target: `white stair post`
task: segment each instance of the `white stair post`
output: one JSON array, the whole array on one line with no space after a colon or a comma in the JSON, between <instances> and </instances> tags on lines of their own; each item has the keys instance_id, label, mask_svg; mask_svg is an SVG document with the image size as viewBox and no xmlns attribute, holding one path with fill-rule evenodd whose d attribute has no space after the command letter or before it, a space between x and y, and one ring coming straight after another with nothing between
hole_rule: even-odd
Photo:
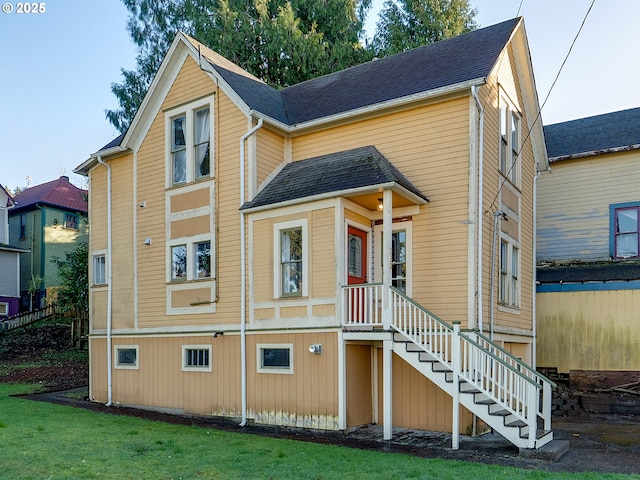
<instances>
[{"instance_id":1,"label":"white stair post","mask_svg":"<svg viewBox=\"0 0 640 480\"><path fill-rule=\"evenodd\" d=\"M452 343L451 348L453 377L452 396L453 403L452 422L452 449L456 450L459 449L460 413L460 381L459 383L461 365L460 356L460 339L459 335L460 331L460 321L453 321Z\"/></svg>"}]
</instances>

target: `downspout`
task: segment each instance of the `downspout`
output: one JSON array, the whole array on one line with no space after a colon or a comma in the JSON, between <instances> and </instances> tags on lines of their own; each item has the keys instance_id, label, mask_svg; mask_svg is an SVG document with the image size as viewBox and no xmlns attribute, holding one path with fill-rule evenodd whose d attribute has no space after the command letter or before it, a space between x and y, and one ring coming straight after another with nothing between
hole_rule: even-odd
<instances>
[{"instance_id":1,"label":"downspout","mask_svg":"<svg viewBox=\"0 0 640 480\"><path fill-rule=\"evenodd\" d=\"M241 346L241 390L242 412L242 418L240 426L246 426L247 422L247 390L246 349L246 264L245 213L241 209L240 214L241 261ZM262 127L263 123L262 118L259 118L257 124L243 135L240 140L240 208L245 204L245 141Z\"/></svg>"},{"instance_id":2,"label":"downspout","mask_svg":"<svg viewBox=\"0 0 640 480\"><path fill-rule=\"evenodd\" d=\"M532 310L532 332L533 336L532 353L532 365L533 369L536 369L537 355L537 305L536 301L537 289L537 222L537 181L542 173L538 171L537 172L533 179L533 256L533 281Z\"/></svg>"},{"instance_id":3,"label":"downspout","mask_svg":"<svg viewBox=\"0 0 640 480\"><path fill-rule=\"evenodd\" d=\"M478 217L477 224L477 233L478 237L477 242L477 313L478 317L477 322L477 329L483 334L483 240L483 155L484 133L484 110L477 93L477 86L473 85L471 88L472 95L475 101L479 111L479 134L478 157L478 192L477 213Z\"/></svg>"},{"instance_id":4,"label":"downspout","mask_svg":"<svg viewBox=\"0 0 640 480\"><path fill-rule=\"evenodd\" d=\"M112 294L113 290L112 279L112 197L111 193L112 188L111 184L112 180L111 171L111 166L102 160L102 156L97 156L98 163L104 165L107 169L107 251L108 265L107 316L107 362L108 400L105 406L111 406L113 398L112 361Z\"/></svg>"}]
</instances>

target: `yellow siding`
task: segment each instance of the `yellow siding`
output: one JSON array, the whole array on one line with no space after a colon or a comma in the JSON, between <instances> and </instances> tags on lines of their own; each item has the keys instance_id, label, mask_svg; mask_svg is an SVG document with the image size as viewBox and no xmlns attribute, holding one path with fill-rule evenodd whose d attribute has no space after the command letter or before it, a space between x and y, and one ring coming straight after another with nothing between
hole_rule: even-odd
<instances>
[{"instance_id":1,"label":"yellow siding","mask_svg":"<svg viewBox=\"0 0 640 480\"><path fill-rule=\"evenodd\" d=\"M210 220L209 216L200 216L187 219L174 221L172 222L170 227L171 231L171 238L178 238L197 235L210 232Z\"/></svg>"},{"instance_id":2,"label":"yellow siding","mask_svg":"<svg viewBox=\"0 0 640 480\"><path fill-rule=\"evenodd\" d=\"M207 304L213 301L211 297L211 288L191 288L191 289L171 291L171 304L172 308L180 308L193 306L195 304Z\"/></svg>"},{"instance_id":3,"label":"yellow siding","mask_svg":"<svg viewBox=\"0 0 640 480\"><path fill-rule=\"evenodd\" d=\"M134 405L149 405L179 413L203 415L214 415L239 417L241 408L239 358L239 336L226 335L215 339L211 336L140 337L114 337L112 341L114 347L121 345L138 345L139 369L113 369L113 400L115 404ZM106 342L104 338L91 338L91 387L90 398L94 401L103 402L107 401L106 368ZM182 345L212 345L211 372L196 372L182 371ZM237 363L229 359L238 359Z\"/></svg>"},{"instance_id":4,"label":"yellow siding","mask_svg":"<svg viewBox=\"0 0 640 480\"><path fill-rule=\"evenodd\" d=\"M309 332L311 333L250 335L247 337L248 393L249 417L253 417L257 423L333 430L338 428L338 385L336 372L338 371L337 354L337 333ZM256 373L258 343L275 344L293 344L293 374ZM317 343L322 344L322 353L318 355L308 352L309 345Z\"/></svg>"},{"instance_id":5,"label":"yellow siding","mask_svg":"<svg viewBox=\"0 0 640 480\"><path fill-rule=\"evenodd\" d=\"M257 134L258 139L257 158L257 186L260 186L275 169L285 160L284 155L284 140L282 136L263 127Z\"/></svg>"},{"instance_id":6,"label":"yellow siding","mask_svg":"<svg viewBox=\"0 0 640 480\"><path fill-rule=\"evenodd\" d=\"M313 267L311 270L311 287L310 294L311 298L323 298L335 296L336 286L336 262L335 229L334 208L318 210L312 211L312 230L309 234L310 238L311 251L310 260Z\"/></svg>"},{"instance_id":7,"label":"yellow siding","mask_svg":"<svg viewBox=\"0 0 640 480\"><path fill-rule=\"evenodd\" d=\"M359 214L352 211L353 210L346 209L344 213L345 215L345 219L359 224L365 226L369 226L372 222L367 218Z\"/></svg>"},{"instance_id":8,"label":"yellow siding","mask_svg":"<svg viewBox=\"0 0 640 480\"><path fill-rule=\"evenodd\" d=\"M462 222L467 219L468 199L468 172L469 152L468 97L421 107L298 137L293 138L293 159L298 160L366 145L375 145L414 185L431 198L432 203L422 207L419 215L413 217L413 295L416 300L447 321L467 319L467 255L459 252L467 252L467 226Z\"/></svg>"},{"instance_id":9,"label":"yellow siding","mask_svg":"<svg viewBox=\"0 0 640 480\"><path fill-rule=\"evenodd\" d=\"M557 367L559 371L568 373L571 369L598 370L640 370L640 328L640 311L636 308L640 301L640 290L618 290L612 291L560 292L537 293L537 315L538 319L537 362L538 366Z\"/></svg>"},{"instance_id":10,"label":"yellow siding","mask_svg":"<svg viewBox=\"0 0 640 480\"><path fill-rule=\"evenodd\" d=\"M602 155L580 159L554 162L550 173L543 173L538 181L538 233L537 244L540 260L552 261L577 259L582 261L605 260L609 259L609 205L613 204L640 201L640 195L637 187L640 183L640 153L633 151Z\"/></svg>"},{"instance_id":11,"label":"yellow siding","mask_svg":"<svg viewBox=\"0 0 640 480\"><path fill-rule=\"evenodd\" d=\"M170 203L170 212L174 213L197 208L209 206L210 202L212 201L209 197L209 188L203 188L198 190L172 196Z\"/></svg>"},{"instance_id":12,"label":"yellow siding","mask_svg":"<svg viewBox=\"0 0 640 480\"><path fill-rule=\"evenodd\" d=\"M483 239L483 316L485 329L489 326L491 299L491 271L494 212L500 209L500 201L510 206L516 204L512 194L502 184L506 181L499 171L499 93L501 88L520 111L522 115L521 139L525 140L530 126L523 110L524 103L516 70L511 46L508 48L509 55L502 56L498 63L498 67L485 86L481 87L479 91L480 100L484 108L484 152ZM517 190L521 199L520 210L520 273L521 277L520 290L520 307L518 315L513 313L496 308L494 312L495 318L494 324L497 331L514 328L528 331L532 330L533 260L533 178L535 174L535 162L530 138L522 146L520 162L521 168L521 185ZM499 261L499 245L496 241L495 261L496 269ZM516 234L514 225L506 225L502 227L512 234ZM499 275L495 274L494 290L497 299Z\"/></svg>"},{"instance_id":13,"label":"yellow siding","mask_svg":"<svg viewBox=\"0 0 640 480\"><path fill-rule=\"evenodd\" d=\"M252 286L255 302L262 302L272 300L274 295L273 290L273 233L273 222L268 219L253 222L253 258L252 265L253 279Z\"/></svg>"}]
</instances>

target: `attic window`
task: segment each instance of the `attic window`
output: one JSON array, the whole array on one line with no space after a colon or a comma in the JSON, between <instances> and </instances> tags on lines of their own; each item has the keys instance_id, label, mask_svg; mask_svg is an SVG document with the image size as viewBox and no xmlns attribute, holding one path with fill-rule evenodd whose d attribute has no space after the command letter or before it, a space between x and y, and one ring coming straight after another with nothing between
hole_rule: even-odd
<instances>
[{"instance_id":1,"label":"attic window","mask_svg":"<svg viewBox=\"0 0 640 480\"><path fill-rule=\"evenodd\" d=\"M179 186L203 179L209 178L212 171L212 145L211 141L213 129L211 114L213 110L213 97L209 97L180 108L165 113L167 155L167 187Z\"/></svg>"},{"instance_id":2,"label":"attic window","mask_svg":"<svg viewBox=\"0 0 640 480\"><path fill-rule=\"evenodd\" d=\"M64 218L64 228L76 230L78 230L78 217L77 215L65 213Z\"/></svg>"}]
</instances>

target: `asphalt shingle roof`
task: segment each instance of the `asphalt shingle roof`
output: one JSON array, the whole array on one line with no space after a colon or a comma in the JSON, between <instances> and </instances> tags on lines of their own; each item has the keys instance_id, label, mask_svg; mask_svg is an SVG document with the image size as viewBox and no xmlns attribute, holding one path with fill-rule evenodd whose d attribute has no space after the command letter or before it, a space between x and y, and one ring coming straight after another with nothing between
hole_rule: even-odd
<instances>
[{"instance_id":1,"label":"asphalt shingle roof","mask_svg":"<svg viewBox=\"0 0 640 480\"><path fill-rule=\"evenodd\" d=\"M49 182L31 187L18 194L14 197L15 207L11 209L11 212L21 211L32 207L36 204L44 204L84 213L88 211L87 191L79 188L70 183L68 177L62 176L59 178Z\"/></svg>"},{"instance_id":2,"label":"asphalt shingle roof","mask_svg":"<svg viewBox=\"0 0 640 480\"><path fill-rule=\"evenodd\" d=\"M544 126L544 132L549 159L559 159L586 153L604 151L611 149L623 148L635 145L640 145L640 107L625 110Z\"/></svg>"},{"instance_id":3,"label":"asphalt shingle roof","mask_svg":"<svg viewBox=\"0 0 640 480\"><path fill-rule=\"evenodd\" d=\"M428 202L428 197L421 192L390 162L373 145L358 148L320 156L287 164L252 201L245 203L241 209L252 208L286 202L334 192L386 184L394 182Z\"/></svg>"}]
</instances>

